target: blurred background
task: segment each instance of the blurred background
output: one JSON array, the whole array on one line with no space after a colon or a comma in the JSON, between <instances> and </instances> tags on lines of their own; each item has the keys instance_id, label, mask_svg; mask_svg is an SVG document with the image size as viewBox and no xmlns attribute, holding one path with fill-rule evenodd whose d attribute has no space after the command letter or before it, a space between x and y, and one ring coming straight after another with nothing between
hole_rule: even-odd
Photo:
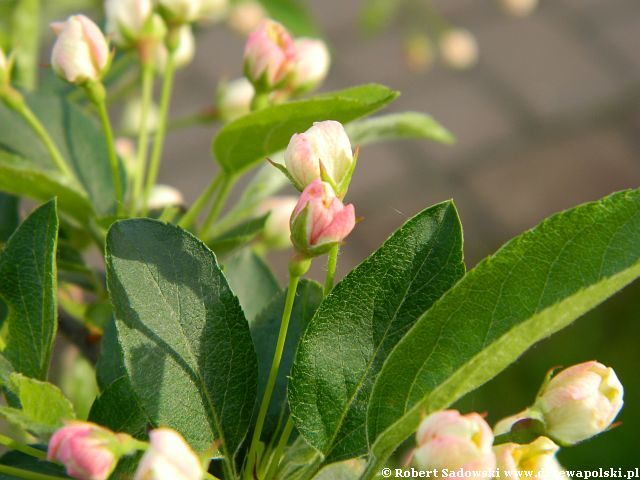
<instances>
[{"instance_id":1,"label":"blurred background","mask_svg":"<svg viewBox=\"0 0 640 480\"><path fill-rule=\"evenodd\" d=\"M431 114L453 132L458 141L450 147L414 140L364 147L349 196L363 219L342 252L338 273L343 275L369 255L404 221L427 206L453 197L464 225L466 263L469 269L513 236L535 225L548 214L640 184L640 0L543 0L539 1L441 0L428 3L424 0L310 0L305 4L311 13L290 19L294 30L321 35L328 41L333 53L331 73L322 90L332 90L369 82L380 82L403 93L386 111L415 110ZM621 426L582 445L561 451L561 463L572 468L640 467L640 370L640 284L633 285L550 340L541 342L503 374L459 403L459 409L486 412L491 423L530 404L548 368L595 359L614 367L626 388ZM220 24L199 29L195 60L178 74L171 116L178 118L200 111L213 103L219 79L241 76L244 37L237 32L253 19L239 17L233 29ZM216 171L209 149L216 126L204 125L171 132L159 181L179 188L189 203L195 199ZM465 37L444 48L437 44L442 32L460 28ZM274 269L283 275L286 257L284 253L273 257ZM56 15L79 1L51 2ZM49 46L42 51L43 64L48 63ZM275 4L301 6L293 0L284 0ZM93 2L84 2L81 9L89 11ZM320 264L314 274L323 276Z\"/></svg>"}]
</instances>

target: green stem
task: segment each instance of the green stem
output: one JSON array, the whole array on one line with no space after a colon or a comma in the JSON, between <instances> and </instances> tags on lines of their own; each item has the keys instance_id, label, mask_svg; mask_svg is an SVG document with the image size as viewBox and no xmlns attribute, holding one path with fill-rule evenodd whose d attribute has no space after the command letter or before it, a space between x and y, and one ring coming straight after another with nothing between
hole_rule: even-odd
<instances>
[{"instance_id":1,"label":"green stem","mask_svg":"<svg viewBox=\"0 0 640 480\"><path fill-rule=\"evenodd\" d=\"M247 464L244 477L248 479L253 478L253 470L256 463L256 452L260 439L266 416L277 378L284 348L287 332L296 292L300 276L296 275L290 274L289 284L283 314L271 367L264 393L262 399L247 459Z\"/></svg>"},{"instance_id":2,"label":"green stem","mask_svg":"<svg viewBox=\"0 0 640 480\"><path fill-rule=\"evenodd\" d=\"M147 214L148 209L147 205L151 190L156 182L163 150L167 127L175 70L175 49L169 49L165 70L159 110L159 121L155 135L154 143L143 198L143 205L142 210L143 216Z\"/></svg>"},{"instance_id":3,"label":"green stem","mask_svg":"<svg viewBox=\"0 0 640 480\"><path fill-rule=\"evenodd\" d=\"M203 237L205 237L214 224L223 208L229 194L236 181L236 176L223 173L221 174L222 180L221 179L222 184L209 213L205 219L201 231Z\"/></svg>"},{"instance_id":4,"label":"green stem","mask_svg":"<svg viewBox=\"0 0 640 480\"><path fill-rule=\"evenodd\" d=\"M210 183L181 219L178 225L186 230L191 226L218 188L218 187L223 180L223 174L217 174Z\"/></svg>"},{"instance_id":5,"label":"green stem","mask_svg":"<svg viewBox=\"0 0 640 480\"><path fill-rule=\"evenodd\" d=\"M153 84L154 72L152 63L147 62L142 65L142 103L141 120L137 146L136 169L134 177L133 190L131 201L131 213L135 212L143 187L148 153L149 139L148 116L153 93Z\"/></svg>"},{"instance_id":6,"label":"green stem","mask_svg":"<svg viewBox=\"0 0 640 480\"><path fill-rule=\"evenodd\" d=\"M68 477L62 477L43 474L21 469L4 465L0 465L0 473L4 473L13 476L17 478L29 480L61 480L68 479Z\"/></svg>"},{"instance_id":7,"label":"green stem","mask_svg":"<svg viewBox=\"0 0 640 480\"><path fill-rule=\"evenodd\" d=\"M0 444L5 446L10 449L19 451L27 455L40 459L46 459L47 453L24 444L18 442L11 438L0 434Z\"/></svg>"},{"instance_id":8,"label":"green stem","mask_svg":"<svg viewBox=\"0 0 640 480\"><path fill-rule=\"evenodd\" d=\"M293 430L294 425L292 420L289 415L279 440L274 453L272 457L272 460L270 465L265 476L265 479L268 480L272 478L276 473L283 454L284 449L288 443L291 434Z\"/></svg>"},{"instance_id":9,"label":"green stem","mask_svg":"<svg viewBox=\"0 0 640 480\"><path fill-rule=\"evenodd\" d=\"M327 272L325 280L324 289L324 295L325 297L329 294L333 287L337 263L339 252L339 245L335 245L329 252L328 256L327 267Z\"/></svg>"},{"instance_id":10,"label":"green stem","mask_svg":"<svg viewBox=\"0 0 640 480\"><path fill-rule=\"evenodd\" d=\"M12 47L17 54L14 75L15 84L20 86L27 90L32 90L36 87L38 72L38 62L40 39L40 15L41 9L40 0L19 0L13 8L11 24Z\"/></svg>"},{"instance_id":11,"label":"green stem","mask_svg":"<svg viewBox=\"0 0 640 480\"><path fill-rule=\"evenodd\" d=\"M251 111L257 111L265 108L270 105L269 96L269 92L256 92L251 102Z\"/></svg>"},{"instance_id":12,"label":"green stem","mask_svg":"<svg viewBox=\"0 0 640 480\"><path fill-rule=\"evenodd\" d=\"M108 114L106 103L106 90L103 84L99 82L88 82L85 87L89 98L98 110L98 114L102 125L105 137L113 182L118 216L122 215L123 199L123 189L118 158L115 148L115 144L113 132Z\"/></svg>"},{"instance_id":13,"label":"green stem","mask_svg":"<svg viewBox=\"0 0 640 480\"><path fill-rule=\"evenodd\" d=\"M47 150L51 158L61 172L70 179L75 179L74 175L66 163L63 157L54 142L45 128L29 107L21 94L9 86L0 90L0 99L10 108L21 116L39 138Z\"/></svg>"}]
</instances>

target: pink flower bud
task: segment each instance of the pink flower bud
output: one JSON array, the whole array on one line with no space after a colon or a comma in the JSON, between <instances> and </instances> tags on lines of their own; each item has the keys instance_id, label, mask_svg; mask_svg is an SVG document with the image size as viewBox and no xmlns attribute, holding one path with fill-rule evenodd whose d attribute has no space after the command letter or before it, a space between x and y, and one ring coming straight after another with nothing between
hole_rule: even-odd
<instances>
[{"instance_id":1,"label":"pink flower bud","mask_svg":"<svg viewBox=\"0 0 640 480\"><path fill-rule=\"evenodd\" d=\"M204 473L202 463L180 434L173 430L166 428L160 428L150 432L150 446L141 460L135 473L134 480L202 480Z\"/></svg>"},{"instance_id":2,"label":"pink flower bud","mask_svg":"<svg viewBox=\"0 0 640 480\"><path fill-rule=\"evenodd\" d=\"M57 461L64 465L69 476L73 478L84 480L103 480L107 479L115 467L117 462L114 447L118 440L116 435L112 432L95 424L84 422L71 422L56 431L49 442L47 458L52 461Z\"/></svg>"},{"instance_id":3,"label":"pink flower bud","mask_svg":"<svg viewBox=\"0 0 640 480\"><path fill-rule=\"evenodd\" d=\"M415 464L423 470L434 469L461 469L465 471L486 471L495 469L495 456L492 450L493 434L490 428L482 417L476 413L461 415L457 410L445 410L430 415L423 420L419 427L416 436L418 446L415 450L413 456Z\"/></svg>"},{"instance_id":4,"label":"pink flower bud","mask_svg":"<svg viewBox=\"0 0 640 480\"><path fill-rule=\"evenodd\" d=\"M85 15L75 15L70 17L64 22L57 22L50 24L53 30L58 37L54 45L51 58L52 67L57 74L69 82L80 85L88 81L97 81L104 75L110 62L110 54L107 41L97 25Z\"/></svg>"},{"instance_id":5,"label":"pink flower bud","mask_svg":"<svg viewBox=\"0 0 640 480\"><path fill-rule=\"evenodd\" d=\"M321 177L320 162L323 165L330 182L337 187L346 187L351 176L354 159L349 139L342 125L335 121L323 121L316 123L304 133L293 135L285 152L285 163L288 171L298 188L302 189L308 185L314 180ZM344 191L337 191L338 195L343 196Z\"/></svg>"},{"instance_id":6,"label":"pink flower bud","mask_svg":"<svg viewBox=\"0 0 640 480\"><path fill-rule=\"evenodd\" d=\"M613 370L595 361L590 361L567 368L556 375L543 387L532 409L540 412L544 420L549 436L562 444L575 444L600 433L609 427L623 406L623 387Z\"/></svg>"},{"instance_id":7,"label":"pink flower bud","mask_svg":"<svg viewBox=\"0 0 640 480\"><path fill-rule=\"evenodd\" d=\"M280 24L271 20L265 20L249 36L245 45L244 58L244 70L247 77L259 91L269 91L284 84L293 71L296 59L296 50L294 42L287 30Z\"/></svg>"},{"instance_id":8,"label":"pink flower bud","mask_svg":"<svg viewBox=\"0 0 640 480\"><path fill-rule=\"evenodd\" d=\"M190 23L198 19L202 9L203 0L156 0L161 13L169 23L178 24Z\"/></svg>"},{"instance_id":9,"label":"pink flower bud","mask_svg":"<svg viewBox=\"0 0 640 480\"><path fill-rule=\"evenodd\" d=\"M297 204L297 197L289 196L283 196L270 198L263 202L258 208L256 212L259 215L270 214L265 224L262 236L263 241L268 247L276 249L291 247L289 221L293 211Z\"/></svg>"},{"instance_id":10,"label":"pink flower bud","mask_svg":"<svg viewBox=\"0 0 640 480\"><path fill-rule=\"evenodd\" d=\"M355 226L355 213L354 206L350 204L345 206L336 195L329 183L316 179L304 189L290 219L291 239L294 246L299 252L309 257L320 255L327 252L336 244L343 241Z\"/></svg>"},{"instance_id":11,"label":"pink flower bud","mask_svg":"<svg viewBox=\"0 0 640 480\"><path fill-rule=\"evenodd\" d=\"M330 54L326 45L322 40L309 38L300 38L295 40L295 44L297 53L297 59L295 63L291 85L292 89L298 92L305 92L317 88L324 80L328 73L330 65Z\"/></svg>"},{"instance_id":12,"label":"pink flower bud","mask_svg":"<svg viewBox=\"0 0 640 480\"><path fill-rule=\"evenodd\" d=\"M153 4L152 0L105 0L106 30L108 34L112 36L115 43L122 46L134 46L144 35L145 23L149 20L153 12Z\"/></svg>"},{"instance_id":13,"label":"pink flower bud","mask_svg":"<svg viewBox=\"0 0 640 480\"><path fill-rule=\"evenodd\" d=\"M509 443L496 446L494 450L496 457L497 466L501 472L509 472L513 478L534 478L538 480L559 480L563 477L561 473L562 468L555 456L559 448L553 441L546 437L540 437L531 443L524 445Z\"/></svg>"}]
</instances>

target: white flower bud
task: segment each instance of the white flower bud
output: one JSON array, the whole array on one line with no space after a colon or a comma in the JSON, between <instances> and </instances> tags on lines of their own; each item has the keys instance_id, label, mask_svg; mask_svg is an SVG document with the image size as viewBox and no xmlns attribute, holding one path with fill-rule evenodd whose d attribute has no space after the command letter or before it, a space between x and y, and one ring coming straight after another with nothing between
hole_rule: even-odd
<instances>
[{"instance_id":1,"label":"white flower bud","mask_svg":"<svg viewBox=\"0 0 640 480\"><path fill-rule=\"evenodd\" d=\"M520 17L524 17L530 14L537 8L538 4L538 0L500 0L501 5L506 12L512 15Z\"/></svg>"},{"instance_id":2,"label":"white flower bud","mask_svg":"<svg viewBox=\"0 0 640 480\"><path fill-rule=\"evenodd\" d=\"M183 25L179 31L179 36L178 45L174 53L174 62L175 68L182 68L191 63L195 55L195 39L191 27L188 25ZM168 52L165 45L159 45L156 50L155 63L157 69L161 74L165 69L168 56Z\"/></svg>"},{"instance_id":3,"label":"white flower bud","mask_svg":"<svg viewBox=\"0 0 640 480\"><path fill-rule=\"evenodd\" d=\"M478 46L475 38L471 32L463 29L450 29L443 34L439 40L439 46L441 55L446 64L455 69L461 70L470 68L475 65L478 59Z\"/></svg>"},{"instance_id":4,"label":"white flower bud","mask_svg":"<svg viewBox=\"0 0 640 480\"><path fill-rule=\"evenodd\" d=\"M203 0L157 0L160 11L168 22L172 24L181 24L193 22L198 19L202 8Z\"/></svg>"},{"instance_id":5,"label":"white flower bud","mask_svg":"<svg viewBox=\"0 0 640 480\"><path fill-rule=\"evenodd\" d=\"M245 76L231 81L221 83L217 95L217 107L220 117L225 121L231 121L250 112L250 108L251 102L255 93L255 89L249 80Z\"/></svg>"},{"instance_id":6,"label":"white flower bud","mask_svg":"<svg viewBox=\"0 0 640 480\"><path fill-rule=\"evenodd\" d=\"M150 446L141 460L135 473L134 480L202 480L204 471L200 460L185 441L183 437L173 430L166 428L160 428L149 432Z\"/></svg>"},{"instance_id":7,"label":"white flower bud","mask_svg":"<svg viewBox=\"0 0 640 480\"><path fill-rule=\"evenodd\" d=\"M153 5L152 0L105 0L106 30L109 35L112 35L114 42L118 45L126 47L135 45L144 35L144 31L145 25L153 13Z\"/></svg>"},{"instance_id":8,"label":"white flower bud","mask_svg":"<svg viewBox=\"0 0 640 480\"><path fill-rule=\"evenodd\" d=\"M97 25L87 17L83 15L75 15L70 17L66 21L52 23L51 27L58 38L53 47L51 59L52 67L57 74L69 82L78 85L84 84L88 81L99 81L105 73L110 62L110 54L107 41Z\"/></svg>"},{"instance_id":9,"label":"white flower bud","mask_svg":"<svg viewBox=\"0 0 640 480\"><path fill-rule=\"evenodd\" d=\"M564 478L561 472L562 468L557 460L555 455L559 448L553 441L546 437L538 437L535 441L524 445L510 443L499 445L493 448L496 457L497 467L501 472L509 472L513 478L533 478L539 480L559 480Z\"/></svg>"},{"instance_id":10,"label":"white flower bud","mask_svg":"<svg viewBox=\"0 0 640 480\"><path fill-rule=\"evenodd\" d=\"M299 38L295 40L297 56L293 71L291 83L292 89L298 92L305 92L317 88L324 80L328 73L330 65L330 54L326 45L322 40L309 38Z\"/></svg>"},{"instance_id":11,"label":"white flower bud","mask_svg":"<svg viewBox=\"0 0 640 480\"><path fill-rule=\"evenodd\" d=\"M293 196L282 196L280 197L275 197L265 200L258 208L256 212L259 215L270 214L265 224L262 237L263 242L269 247L275 249L279 249L291 247L289 222L293 212L298 202L298 198Z\"/></svg>"},{"instance_id":12,"label":"white flower bud","mask_svg":"<svg viewBox=\"0 0 640 480\"><path fill-rule=\"evenodd\" d=\"M258 27L262 20L266 18L266 12L260 3L252 0L237 3L231 10L227 22L232 29L242 35L247 35Z\"/></svg>"},{"instance_id":13,"label":"white flower bud","mask_svg":"<svg viewBox=\"0 0 640 480\"><path fill-rule=\"evenodd\" d=\"M157 184L151 190L148 202L148 207L152 210L161 210L167 207L175 206L180 207L185 207L185 202L184 197L180 191L174 187L167 185Z\"/></svg>"},{"instance_id":14,"label":"white flower bud","mask_svg":"<svg viewBox=\"0 0 640 480\"><path fill-rule=\"evenodd\" d=\"M550 437L562 444L571 445L587 439L600 433L609 427L623 406L623 387L613 370L595 361L590 361L567 368L556 375L543 387L532 409L540 412L545 422L546 430Z\"/></svg>"},{"instance_id":15,"label":"white flower bud","mask_svg":"<svg viewBox=\"0 0 640 480\"><path fill-rule=\"evenodd\" d=\"M122 114L120 125L122 132L126 134L138 134L141 128L142 120L142 99L139 97L134 97L126 103L125 107ZM150 103L147 114L147 130L151 132L155 131L159 122L159 113L157 105L153 103Z\"/></svg>"}]
</instances>

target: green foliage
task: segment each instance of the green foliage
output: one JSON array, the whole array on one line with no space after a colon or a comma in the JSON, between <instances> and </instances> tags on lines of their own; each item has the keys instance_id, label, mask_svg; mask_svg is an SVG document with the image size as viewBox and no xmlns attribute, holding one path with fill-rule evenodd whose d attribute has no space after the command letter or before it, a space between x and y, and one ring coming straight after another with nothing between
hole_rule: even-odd
<instances>
[{"instance_id":1,"label":"green foliage","mask_svg":"<svg viewBox=\"0 0 640 480\"><path fill-rule=\"evenodd\" d=\"M311 445L323 453L328 461L359 456L367 451L366 424L366 410L372 387L386 357L419 316L425 311L463 275L462 248L462 233L456 210L451 202L444 202L422 212L407 222L374 254L344 278L320 306L301 340L294 364L289 389L289 403L297 429Z\"/></svg>"},{"instance_id":2,"label":"green foliage","mask_svg":"<svg viewBox=\"0 0 640 480\"><path fill-rule=\"evenodd\" d=\"M62 466L54 464L50 462L39 460L33 457L17 451L9 451L0 457L0 464L46 475L51 475L57 477L66 478L65 470ZM18 477L0 472L0 480L14 480Z\"/></svg>"},{"instance_id":3,"label":"green foliage","mask_svg":"<svg viewBox=\"0 0 640 480\"><path fill-rule=\"evenodd\" d=\"M6 340L7 346L3 353L17 371L33 378L42 379L46 378L57 327L56 286L56 270L55 257L58 229L58 220L56 210L56 201L52 200L35 210L18 228L10 238L5 248L0 254L0 296L8 308L8 334Z\"/></svg>"},{"instance_id":4,"label":"green foliage","mask_svg":"<svg viewBox=\"0 0 640 480\"><path fill-rule=\"evenodd\" d=\"M180 228L148 219L134 219L115 223L109 231L106 251L107 281L117 320L118 339L122 348L125 368L133 390L147 416L155 423L169 426L181 432L198 452L210 450L214 440L220 442L229 464L247 432L255 401L257 377L257 363L248 325L237 298L233 295L211 251L200 241Z\"/></svg>"},{"instance_id":5,"label":"green foliage","mask_svg":"<svg viewBox=\"0 0 640 480\"><path fill-rule=\"evenodd\" d=\"M216 160L227 173L236 174L253 166L267 157L285 148L293 134L304 131L310 127L313 122L331 119L345 123L378 110L396 98L398 93L383 86L375 84L370 84L321 95L307 99L271 106L244 116L224 126L218 133L213 142L213 150Z\"/></svg>"},{"instance_id":6,"label":"green foliage","mask_svg":"<svg viewBox=\"0 0 640 480\"><path fill-rule=\"evenodd\" d=\"M455 141L454 135L430 116L419 112L404 112L378 116L356 121L347 125L346 129L352 144L364 145L376 142L401 139L414 138L427 139L441 143L450 144Z\"/></svg>"},{"instance_id":7,"label":"green foliage","mask_svg":"<svg viewBox=\"0 0 640 480\"><path fill-rule=\"evenodd\" d=\"M15 196L0 192L0 246L6 242L18 226L19 222L19 198Z\"/></svg>"},{"instance_id":8,"label":"green foliage","mask_svg":"<svg viewBox=\"0 0 640 480\"><path fill-rule=\"evenodd\" d=\"M265 223L270 215L266 214L259 217L248 220L239 224L223 234L212 239L206 244L218 255L224 255L246 245L257 237L264 229Z\"/></svg>"},{"instance_id":9,"label":"green foliage","mask_svg":"<svg viewBox=\"0 0 640 480\"><path fill-rule=\"evenodd\" d=\"M9 382L4 386L16 396L20 404L20 408L0 406L0 415L4 417L10 422L39 436L46 438L62 425L64 420L71 420L76 418L72 404L62 393L59 388L50 383L29 378L18 373L12 373L9 377Z\"/></svg>"},{"instance_id":10,"label":"green foliage","mask_svg":"<svg viewBox=\"0 0 640 480\"><path fill-rule=\"evenodd\" d=\"M471 271L422 316L388 358L375 384L367 414L367 429L374 459L370 473L374 473L376 464L383 462L400 443L415 431L421 415L443 408L490 379L515 360L531 345L566 326L640 275L640 190L617 193L597 202L586 204L550 217L537 227L515 238Z\"/></svg>"}]
</instances>

